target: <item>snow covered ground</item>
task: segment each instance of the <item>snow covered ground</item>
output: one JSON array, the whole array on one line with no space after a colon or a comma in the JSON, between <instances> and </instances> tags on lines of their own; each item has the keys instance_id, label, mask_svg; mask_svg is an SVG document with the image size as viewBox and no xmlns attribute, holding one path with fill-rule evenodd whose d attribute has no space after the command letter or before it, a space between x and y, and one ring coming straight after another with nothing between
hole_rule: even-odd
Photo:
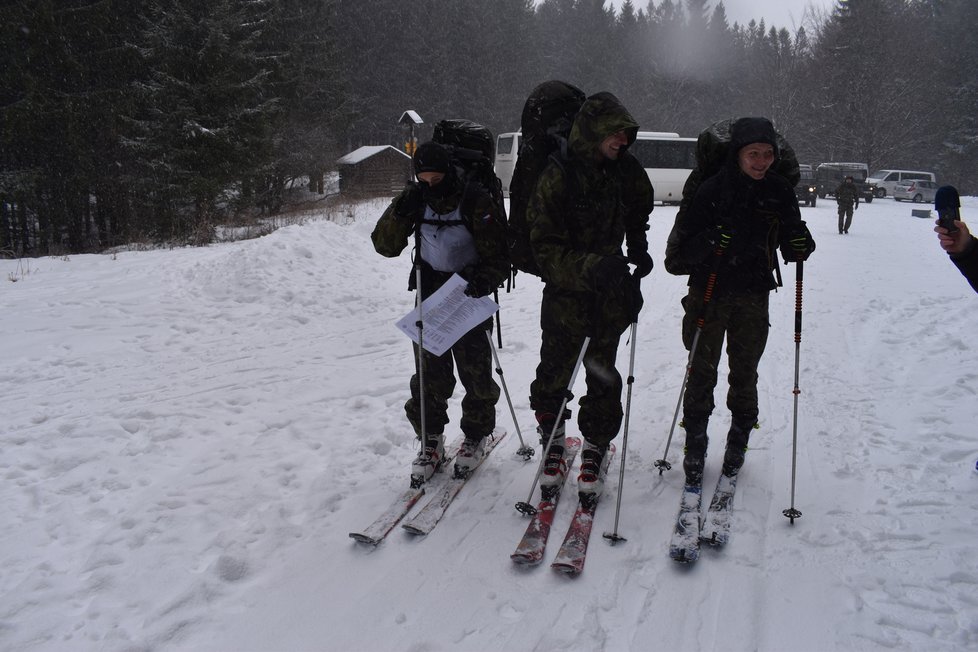
<instances>
[{"instance_id":1,"label":"snow covered ground","mask_svg":"<svg viewBox=\"0 0 978 652\"><path fill-rule=\"evenodd\" d=\"M613 465L584 574L572 580L543 567L526 570L508 560L526 522L513 505L526 498L536 467L514 455L519 444L506 404L499 404L499 424L511 431L431 535L420 540L398 530L374 550L346 536L368 524L405 485L416 448L401 410L411 369L410 345L394 326L414 300L406 290L409 259L385 260L373 252L368 236L384 202L355 204L340 223L323 219L279 230L262 239L191 249L0 262L0 480L0 649L13 651L450 650L957 650L978 648L978 472L978 399L978 298L939 248L929 220L911 217L912 206L887 199L860 206L850 235L838 235L833 201L802 209L819 244L805 273L796 505L804 515L792 525L781 513L790 503L794 346L794 269L785 270L786 287L772 298L772 333L761 371L761 421L740 480L730 545L687 568L669 561L666 550L682 484L679 431L668 454L675 469L660 476L652 463L663 454L684 370L679 303L686 279L666 275L660 261L676 208L655 207L650 235L657 266L645 283L646 305L639 324L630 434L617 547L600 537L613 527L619 468ZM501 296L504 344L500 356L525 439L534 440L527 396L538 352L539 281L520 275L516 291ZM714 415L707 483L717 476L728 414ZM565 499L558 512L555 538L560 538L574 504ZM978 198L964 198L963 215L978 227ZM627 370L629 343L623 337L619 367Z\"/></svg>"}]
</instances>

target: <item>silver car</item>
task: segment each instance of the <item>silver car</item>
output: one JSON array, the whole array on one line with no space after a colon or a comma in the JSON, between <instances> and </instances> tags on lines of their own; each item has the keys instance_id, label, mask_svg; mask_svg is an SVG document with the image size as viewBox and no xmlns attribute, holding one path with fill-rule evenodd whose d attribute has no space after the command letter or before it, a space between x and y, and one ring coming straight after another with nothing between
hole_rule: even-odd
<instances>
[{"instance_id":1,"label":"silver car","mask_svg":"<svg viewBox=\"0 0 978 652\"><path fill-rule=\"evenodd\" d=\"M915 179L901 182L894 187L893 194L894 199L900 201L907 200L916 203L933 203L938 186L936 182L932 181Z\"/></svg>"}]
</instances>

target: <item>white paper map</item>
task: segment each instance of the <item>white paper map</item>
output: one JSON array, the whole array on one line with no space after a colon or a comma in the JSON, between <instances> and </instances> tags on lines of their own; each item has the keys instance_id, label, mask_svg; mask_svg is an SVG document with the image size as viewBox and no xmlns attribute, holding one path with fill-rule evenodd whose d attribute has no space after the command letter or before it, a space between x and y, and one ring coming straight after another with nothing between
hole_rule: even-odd
<instances>
[{"instance_id":1,"label":"white paper map","mask_svg":"<svg viewBox=\"0 0 978 652\"><path fill-rule=\"evenodd\" d=\"M421 308L423 331L423 347L426 351L439 356L446 352L465 334L489 318L500 308L490 297L473 298L463 294L468 282L455 273L443 286L422 302ZM416 308L397 322L396 326L417 344L419 341L418 320L420 311Z\"/></svg>"}]
</instances>

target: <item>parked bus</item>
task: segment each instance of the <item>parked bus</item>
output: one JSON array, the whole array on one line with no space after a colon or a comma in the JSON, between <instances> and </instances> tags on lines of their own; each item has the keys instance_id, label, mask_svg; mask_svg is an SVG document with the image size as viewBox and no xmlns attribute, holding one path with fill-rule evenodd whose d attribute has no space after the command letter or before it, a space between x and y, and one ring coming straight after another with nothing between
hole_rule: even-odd
<instances>
[{"instance_id":1,"label":"parked bus","mask_svg":"<svg viewBox=\"0 0 978 652\"><path fill-rule=\"evenodd\" d=\"M667 204L679 204L682 198L682 190L689 175L696 165L695 151L697 138L680 138L678 133L662 132L644 132L640 131L636 140L629 148L630 152L641 162L653 186L655 200Z\"/></svg>"},{"instance_id":2,"label":"parked bus","mask_svg":"<svg viewBox=\"0 0 978 652\"><path fill-rule=\"evenodd\" d=\"M654 187L656 200L665 203L679 204L682 197L682 190L686 180L696 163L695 158L696 138L681 138L678 133L662 132L640 131L635 142L629 147L629 151L642 163ZM498 134L496 146L495 172L501 181L504 195L509 197L509 188L519 151L522 136L518 131Z\"/></svg>"},{"instance_id":3,"label":"parked bus","mask_svg":"<svg viewBox=\"0 0 978 652\"><path fill-rule=\"evenodd\" d=\"M520 132L501 133L497 136L494 168L496 176L501 180L504 197L509 197L510 191L509 187L511 182L522 138Z\"/></svg>"}]
</instances>

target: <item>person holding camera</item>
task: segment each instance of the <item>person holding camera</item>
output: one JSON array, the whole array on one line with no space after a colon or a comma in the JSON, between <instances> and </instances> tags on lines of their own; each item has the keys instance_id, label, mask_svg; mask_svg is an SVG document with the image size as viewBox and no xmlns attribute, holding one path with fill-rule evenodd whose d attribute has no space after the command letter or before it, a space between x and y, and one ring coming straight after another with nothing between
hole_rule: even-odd
<instances>
[{"instance_id":1,"label":"person holding camera","mask_svg":"<svg viewBox=\"0 0 978 652\"><path fill-rule=\"evenodd\" d=\"M510 269L505 220L502 209L482 185L474 181L465 181L452 161L449 150L437 143L427 142L417 148L413 160L417 182L410 182L384 212L371 235L375 250L385 257L398 257L413 237L416 243L415 264L420 267L420 289L414 268L407 289L419 291L422 300L434 293L456 272L468 282L465 294L475 297L487 296L507 278ZM486 438L495 428L495 407L501 391L492 377L492 350L485 333L493 327L491 319L462 336L449 351L438 357L415 346L415 372L410 381L411 398L405 404L406 415L421 443L421 450L412 465L412 483L416 486L428 480L444 460L444 429L448 422L448 402L455 388L455 367L465 391L461 404L462 412L459 426L465 438L456 457L456 473L466 473L481 458ZM420 384L419 364L424 364L424 388ZM425 423L422 429L422 399L424 403Z\"/></svg>"},{"instance_id":2,"label":"person holding camera","mask_svg":"<svg viewBox=\"0 0 978 652\"><path fill-rule=\"evenodd\" d=\"M939 188L935 198L935 204L939 217L934 230L938 235L940 245L948 254L950 259L961 272L975 291L978 292L978 241L970 232L966 224L960 220L959 208L960 200L956 189L952 185Z\"/></svg>"}]
</instances>

